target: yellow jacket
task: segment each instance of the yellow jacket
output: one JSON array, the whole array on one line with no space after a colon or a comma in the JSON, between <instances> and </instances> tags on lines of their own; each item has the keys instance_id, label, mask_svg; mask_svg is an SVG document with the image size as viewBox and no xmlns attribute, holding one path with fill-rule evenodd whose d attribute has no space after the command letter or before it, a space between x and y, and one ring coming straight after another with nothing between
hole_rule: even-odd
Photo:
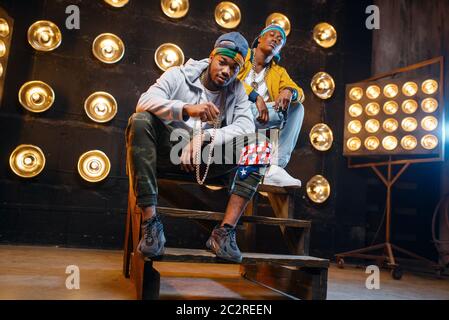
<instances>
[{"instance_id":1,"label":"yellow jacket","mask_svg":"<svg viewBox=\"0 0 449 320\"><path fill-rule=\"evenodd\" d=\"M291 79L286 70L286 69L276 64L274 60L272 60L270 69L266 75L265 79L268 91L270 97L270 101L275 101L283 89L288 88L296 89L298 93L296 100L292 100L292 102L303 102L305 98L303 90ZM237 77L243 84L245 88L247 94L250 95L253 90L251 86L245 83L244 80L249 73L252 67L252 61L253 51L249 50L248 54L245 60L243 67L241 68Z\"/></svg>"}]
</instances>

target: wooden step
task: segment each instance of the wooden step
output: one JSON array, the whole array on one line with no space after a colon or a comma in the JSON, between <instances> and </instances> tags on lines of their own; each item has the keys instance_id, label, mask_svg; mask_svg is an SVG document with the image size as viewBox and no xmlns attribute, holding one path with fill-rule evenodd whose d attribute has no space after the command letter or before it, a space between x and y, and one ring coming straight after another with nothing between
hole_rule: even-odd
<instances>
[{"instance_id":1,"label":"wooden step","mask_svg":"<svg viewBox=\"0 0 449 320\"><path fill-rule=\"evenodd\" d=\"M329 268L329 260L309 256L289 255L268 254L256 253L242 253L243 257L241 264L254 264L263 262L266 263L273 263L286 266L319 268ZM163 256L153 259L145 258L145 261L181 262L202 263L232 263L216 257L212 252L204 250L198 249L166 248Z\"/></svg>"},{"instance_id":2,"label":"wooden step","mask_svg":"<svg viewBox=\"0 0 449 320\"><path fill-rule=\"evenodd\" d=\"M223 219L224 214L220 212L207 211L203 211L183 209L164 207L158 207L157 212L163 216L179 218L194 219L202 220L219 221ZM259 216L242 216L239 221L243 222L260 224L291 227L298 228L311 229L311 221L293 219L283 218L278 218Z\"/></svg>"}]
</instances>

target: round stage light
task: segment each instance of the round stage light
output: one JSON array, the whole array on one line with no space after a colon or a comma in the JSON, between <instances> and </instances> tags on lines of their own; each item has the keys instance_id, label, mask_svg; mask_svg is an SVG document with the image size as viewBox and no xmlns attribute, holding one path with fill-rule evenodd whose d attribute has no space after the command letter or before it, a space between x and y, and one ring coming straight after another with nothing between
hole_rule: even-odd
<instances>
[{"instance_id":1,"label":"round stage light","mask_svg":"<svg viewBox=\"0 0 449 320\"><path fill-rule=\"evenodd\" d=\"M314 27L313 34L313 38L317 44L324 48L329 48L335 45L335 44L337 40L337 33L334 27L331 25L327 23L323 22L318 24Z\"/></svg>"},{"instance_id":2,"label":"round stage light","mask_svg":"<svg viewBox=\"0 0 449 320\"><path fill-rule=\"evenodd\" d=\"M311 178L308 182L306 186L308 198L309 197L313 202L318 203L322 203L327 200L330 194L330 187L329 183L323 176L319 175L315 175L315 176Z\"/></svg>"},{"instance_id":3,"label":"round stage light","mask_svg":"<svg viewBox=\"0 0 449 320\"><path fill-rule=\"evenodd\" d=\"M365 109L365 113L369 116L375 116L379 114L380 110L380 106L379 104L375 102L370 102L372 103L368 103Z\"/></svg>"},{"instance_id":4,"label":"round stage light","mask_svg":"<svg viewBox=\"0 0 449 320\"><path fill-rule=\"evenodd\" d=\"M407 117L403 119L401 125L403 130L409 132L416 130L418 123L416 119L412 117Z\"/></svg>"},{"instance_id":5,"label":"round stage light","mask_svg":"<svg viewBox=\"0 0 449 320\"><path fill-rule=\"evenodd\" d=\"M429 135L425 135L421 140L421 143L422 147L428 150L431 150L436 148L438 144L438 139L435 135L427 134Z\"/></svg>"},{"instance_id":6,"label":"round stage light","mask_svg":"<svg viewBox=\"0 0 449 320\"><path fill-rule=\"evenodd\" d=\"M284 14L278 13L271 13L266 20L266 26L273 24L278 25L283 28L287 37L290 33L291 29L291 25L289 20Z\"/></svg>"},{"instance_id":7,"label":"round stage light","mask_svg":"<svg viewBox=\"0 0 449 320\"><path fill-rule=\"evenodd\" d=\"M362 123L358 120L352 120L354 121L350 121L348 125L348 131L353 134L356 134L360 132L362 128Z\"/></svg>"},{"instance_id":8,"label":"round stage light","mask_svg":"<svg viewBox=\"0 0 449 320\"><path fill-rule=\"evenodd\" d=\"M6 53L6 46L3 40L0 40L0 58L4 56Z\"/></svg>"},{"instance_id":9,"label":"round stage light","mask_svg":"<svg viewBox=\"0 0 449 320\"><path fill-rule=\"evenodd\" d=\"M393 118L387 118L383 123L383 128L386 132L390 133L394 132L398 129L399 125L397 120Z\"/></svg>"},{"instance_id":10,"label":"round stage light","mask_svg":"<svg viewBox=\"0 0 449 320\"><path fill-rule=\"evenodd\" d=\"M0 62L0 78L3 74L3 66Z\"/></svg>"},{"instance_id":11,"label":"round stage light","mask_svg":"<svg viewBox=\"0 0 449 320\"><path fill-rule=\"evenodd\" d=\"M47 84L41 81L29 81L22 85L19 91L18 96L19 101L22 106L26 109L32 112L37 113L43 112L47 110L52 106L55 99L55 95L53 89Z\"/></svg>"},{"instance_id":12,"label":"round stage light","mask_svg":"<svg viewBox=\"0 0 449 320\"><path fill-rule=\"evenodd\" d=\"M215 20L217 24L226 29L234 29L240 24L241 20L241 13L239 7L235 4L231 2L225 1L220 3L216 6L214 16L215 14Z\"/></svg>"},{"instance_id":13,"label":"round stage light","mask_svg":"<svg viewBox=\"0 0 449 320\"><path fill-rule=\"evenodd\" d=\"M436 111L439 105L437 100L433 98L425 98L421 103L421 107L423 111L427 113L431 113Z\"/></svg>"},{"instance_id":14,"label":"round stage light","mask_svg":"<svg viewBox=\"0 0 449 320\"><path fill-rule=\"evenodd\" d=\"M10 31L9 25L7 21L5 19L1 18L0 19L0 37L7 37L9 35Z\"/></svg>"},{"instance_id":15,"label":"round stage light","mask_svg":"<svg viewBox=\"0 0 449 320\"><path fill-rule=\"evenodd\" d=\"M423 118L421 122L421 127L426 131L431 131L435 130L438 126L438 119L433 116L427 116Z\"/></svg>"},{"instance_id":16,"label":"round stage light","mask_svg":"<svg viewBox=\"0 0 449 320\"><path fill-rule=\"evenodd\" d=\"M59 47L62 41L62 35L60 30L57 25L50 21L42 20L34 23L29 27L27 35L29 44L35 49L39 51L44 51L46 52L54 50Z\"/></svg>"},{"instance_id":17,"label":"round stage light","mask_svg":"<svg viewBox=\"0 0 449 320\"><path fill-rule=\"evenodd\" d=\"M96 122L100 123L104 123L109 121L113 119L117 112L117 103L114 97L110 94L106 92L99 91L92 94L85 100L84 104L84 108L86 113L90 119Z\"/></svg>"},{"instance_id":18,"label":"round stage light","mask_svg":"<svg viewBox=\"0 0 449 320\"><path fill-rule=\"evenodd\" d=\"M21 177L26 178L31 178L36 176L44 169L46 161L44 154L40 148L36 146L27 144L22 144L15 148L15 150L11 153L9 161L10 167L15 174Z\"/></svg>"},{"instance_id":19,"label":"round stage light","mask_svg":"<svg viewBox=\"0 0 449 320\"><path fill-rule=\"evenodd\" d=\"M389 84L385 86L383 91L384 95L388 98L392 98L396 97L399 92L398 86L395 84Z\"/></svg>"},{"instance_id":20,"label":"round stage light","mask_svg":"<svg viewBox=\"0 0 449 320\"><path fill-rule=\"evenodd\" d=\"M418 86L415 82L409 81L411 82L406 82L402 87L402 92L405 96L410 97L415 96L418 91Z\"/></svg>"},{"instance_id":21,"label":"round stage light","mask_svg":"<svg viewBox=\"0 0 449 320\"><path fill-rule=\"evenodd\" d=\"M349 93L349 96L351 100L358 101L362 99L363 95L363 89L359 87L355 87L351 89Z\"/></svg>"},{"instance_id":22,"label":"round stage light","mask_svg":"<svg viewBox=\"0 0 449 320\"><path fill-rule=\"evenodd\" d=\"M423 82L421 88L424 93L430 95L436 93L438 89L438 82L432 79L428 79Z\"/></svg>"},{"instance_id":23,"label":"round stage light","mask_svg":"<svg viewBox=\"0 0 449 320\"><path fill-rule=\"evenodd\" d=\"M171 67L176 66L180 66L184 64L184 56L183 52L180 47L172 43L164 43L157 48L154 57L156 65L163 71L164 71Z\"/></svg>"},{"instance_id":24,"label":"round stage light","mask_svg":"<svg viewBox=\"0 0 449 320\"><path fill-rule=\"evenodd\" d=\"M418 104L415 100L411 99L406 99L408 100L403 101L402 106L402 111L407 114L411 114L415 113L418 108Z\"/></svg>"},{"instance_id":25,"label":"round stage light","mask_svg":"<svg viewBox=\"0 0 449 320\"><path fill-rule=\"evenodd\" d=\"M189 9L189 1L187 0L161 0L161 7L164 14L169 17L174 19L178 19L184 17L188 13Z\"/></svg>"},{"instance_id":26,"label":"round stage light","mask_svg":"<svg viewBox=\"0 0 449 320\"><path fill-rule=\"evenodd\" d=\"M123 7L130 1L128 0L104 0L106 3L114 7L121 8L119 7Z\"/></svg>"},{"instance_id":27,"label":"round stage light","mask_svg":"<svg viewBox=\"0 0 449 320\"><path fill-rule=\"evenodd\" d=\"M374 136L369 136L371 137L367 137L364 142L364 145L367 150L372 151L376 150L379 146L380 143L378 138Z\"/></svg>"},{"instance_id":28,"label":"round stage light","mask_svg":"<svg viewBox=\"0 0 449 320\"><path fill-rule=\"evenodd\" d=\"M106 178L109 173L111 165L109 160L105 153L101 151L97 150L91 150L81 155L78 161L77 169L80 175L83 179L89 182L97 182L101 181Z\"/></svg>"},{"instance_id":29,"label":"round stage light","mask_svg":"<svg viewBox=\"0 0 449 320\"><path fill-rule=\"evenodd\" d=\"M323 123L319 123L314 126L311 130L309 135L310 141L314 148L320 151L326 151L330 149L332 145L333 141L333 133L331 129L325 124Z\"/></svg>"},{"instance_id":30,"label":"round stage light","mask_svg":"<svg viewBox=\"0 0 449 320\"><path fill-rule=\"evenodd\" d=\"M370 133L375 133L379 130L380 126L380 124L378 120L376 119L369 119L365 124L365 130Z\"/></svg>"},{"instance_id":31,"label":"round stage light","mask_svg":"<svg viewBox=\"0 0 449 320\"><path fill-rule=\"evenodd\" d=\"M414 150L417 146L417 138L411 135L405 135L401 140L401 146L406 150L411 151L409 150Z\"/></svg>"},{"instance_id":32,"label":"round stage light","mask_svg":"<svg viewBox=\"0 0 449 320\"><path fill-rule=\"evenodd\" d=\"M363 112L363 107L359 104L352 104L349 108L349 110L348 111L351 117L356 117L360 116Z\"/></svg>"},{"instance_id":33,"label":"round stage light","mask_svg":"<svg viewBox=\"0 0 449 320\"><path fill-rule=\"evenodd\" d=\"M125 52L125 48L124 44L120 38L114 34L110 33L104 33L97 36L94 40L92 46L92 51L95 57L99 60L104 63L111 64L115 63L121 60Z\"/></svg>"},{"instance_id":34,"label":"round stage light","mask_svg":"<svg viewBox=\"0 0 449 320\"><path fill-rule=\"evenodd\" d=\"M383 109L384 113L388 115L392 115L396 113L398 111L399 107L397 103L398 102L392 101L388 101L384 104Z\"/></svg>"},{"instance_id":35,"label":"round stage light","mask_svg":"<svg viewBox=\"0 0 449 320\"><path fill-rule=\"evenodd\" d=\"M352 151L356 151L360 149L361 145L361 140L357 137L352 137L348 139L347 144L348 149Z\"/></svg>"},{"instance_id":36,"label":"round stage light","mask_svg":"<svg viewBox=\"0 0 449 320\"><path fill-rule=\"evenodd\" d=\"M328 73L324 72L320 72L316 74L315 74L313 78L312 77L311 86L312 90L316 96L322 99L329 99L332 95L335 89L335 84L333 79Z\"/></svg>"},{"instance_id":37,"label":"round stage light","mask_svg":"<svg viewBox=\"0 0 449 320\"><path fill-rule=\"evenodd\" d=\"M376 99L380 96L381 92L381 88L379 86L375 85L370 85L366 90L366 96L370 99Z\"/></svg>"},{"instance_id":38,"label":"round stage light","mask_svg":"<svg viewBox=\"0 0 449 320\"><path fill-rule=\"evenodd\" d=\"M395 149L398 145L398 141L396 137L392 136L387 136L382 140L382 144L383 148L389 151L391 151Z\"/></svg>"}]
</instances>

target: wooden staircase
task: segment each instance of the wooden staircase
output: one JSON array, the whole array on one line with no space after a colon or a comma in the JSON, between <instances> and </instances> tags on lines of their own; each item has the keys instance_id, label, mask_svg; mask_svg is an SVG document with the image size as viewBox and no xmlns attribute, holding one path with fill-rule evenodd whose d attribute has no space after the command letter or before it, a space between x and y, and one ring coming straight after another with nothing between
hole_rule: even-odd
<instances>
[{"instance_id":1,"label":"wooden staircase","mask_svg":"<svg viewBox=\"0 0 449 320\"><path fill-rule=\"evenodd\" d=\"M264 254L243 252L243 260L240 265L240 274L245 278L293 299L326 299L328 260L308 256L310 236L311 222L302 220L293 219L295 188L282 188L260 185L259 192L266 192L275 216L271 217L257 216L257 196L250 204L245 213L240 219L238 227L245 229L245 244L254 240L254 225L258 224L278 226L292 255ZM136 295L138 299L159 299L160 275L153 266L153 260L145 258L136 250L140 237L141 214L131 187L129 193L125 240L123 271L125 277L130 277L136 286ZM177 262L208 263L231 263L218 258L212 253L206 250L190 249L166 248L165 254L156 261ZM225 214L221 212L190 210L165 207L158 207L157 212L163 216L174 218L213 221L220 222ZM171 189L190 182L160 179L157 185Z\"/></svg>"}]
</instances>

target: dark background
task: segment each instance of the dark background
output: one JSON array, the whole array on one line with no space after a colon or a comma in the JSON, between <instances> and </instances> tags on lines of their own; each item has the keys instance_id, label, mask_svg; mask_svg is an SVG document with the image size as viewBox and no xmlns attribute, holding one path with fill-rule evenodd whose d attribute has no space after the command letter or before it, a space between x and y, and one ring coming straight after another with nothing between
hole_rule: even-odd
<instances>
[{"instance_id":1,"label":"dark background","mask_svg":"<svg viewBox=\"0 0 449 320\"><path fill-rule=\"evenodd\" d=\"M154 62L154 51L163 42L173 42L182 48L187 59L201 59L208 56L217 37L224 32L214 21L214 8L220 1L191 0L188 15L180 20L171 20L163 14L158 0L132 0L123 8L113 8L102 1L61 0L33 1L1 0L0 4L15 21L11 48L0 115L1 142L0 151L0 243L58 245L72 247L107 248L121 248L123 244L128 182L125 171L124 129L139 97L161 74ZM251 42L264 26L266 17L273 12L282 12L290 18L292 29L280 62L305 92L305 118L298 144L287 169L305 184L314 175L321 174L330 182L332 194L324 204L316 205L307 198L304 186L296 198L296 218L312 220L311 255L330 258L334 253L364 246L383 239L383 227L374 239L383 215L385 200L385 190L379 179L369 169L348 169L342 151L345 84L365 79L376 73L390 70L447 53L448 24L443 24L444 12L449 13L448 1L378 1L381 11L381 30L373 31L365 28L365 9L372 1L281 0L273 1L235 0L242 13L242 21L237 29ZM437 254L431 242L430 225L433 210L444 188L440 164L413 165L400 180L393 190L393 243L434 259ZM23 143L35 144L43 148L47 161L44 171L34 179L23 179L14 175L9 167L9 155L16 146ZM20 85L29 80L43 80L55 90L56 100L52 108L42 114L31 114L20 106L17 96ZM202 248L212 226L166 219L166 227L169 245ZM76 164L80 155L90 149L100 149L108 155L112 165L110 175L103 182L92 184L83 181L77 173ZM36 52L27 42L26 34L29 26L39 19L51 20L59 26L63 39L60 47L50 53ZM95 91L107 91L115 97L119 106L117 116L107 124L94 124L85 114L83 106L85 98ZM91 51L92 40L102 32L113 32L124 41L126 48L124 57L118 64L106 65L95 59ZM161 194L160 204L199 209L224 210L225 190L214 192L197 186L197 196L210 198L209 205L199 207L175 191ZM319 152L311 146L308 137L310 129L318 122L326 122L334 132L334 144L328 152ZM286 252L279 230L272 227L257 227L257 251ZM326 71L334 78L336 85L334 96L325 102L314 96L310 88L311 77L319 71ZM312 28L322 20L332 24L338 32L338 43L330 49L320 48L312 39ZM81 30L65 29L65 8L72 4L79 5L81 16ZM426 29L416 40L412 27ZM434 41L432 50L425 41ZM269 214L266 205L260 212Z\"/></svg>"}]
</instances>

